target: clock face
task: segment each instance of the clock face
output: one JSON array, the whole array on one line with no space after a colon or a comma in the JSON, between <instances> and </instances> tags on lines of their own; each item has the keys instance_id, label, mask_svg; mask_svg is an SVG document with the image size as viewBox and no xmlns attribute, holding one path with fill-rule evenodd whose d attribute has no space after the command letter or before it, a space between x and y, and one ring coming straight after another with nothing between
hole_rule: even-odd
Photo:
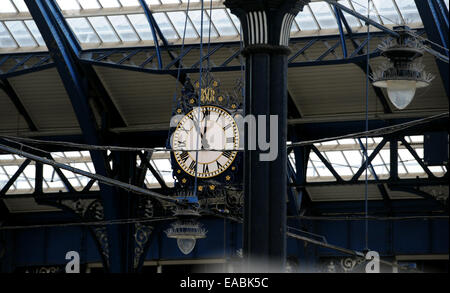
<instances>
[{"instance_id":1,"label":"clock face","mask_svg":"<svg viewBox=\"0 0 450 293\"><path fill-rule=\"evenodd\" d=\"M175 149L174 156L178 164L187 174L201 178L207 178L214 177L220 174L230 167L238 153L232 150L238 149L239 145L239 132L238 127L233 117L226 111L218 107L212 106L203 106L194 109L181 119L172 137L172 148Z\"/></svg>"}]
</instances>

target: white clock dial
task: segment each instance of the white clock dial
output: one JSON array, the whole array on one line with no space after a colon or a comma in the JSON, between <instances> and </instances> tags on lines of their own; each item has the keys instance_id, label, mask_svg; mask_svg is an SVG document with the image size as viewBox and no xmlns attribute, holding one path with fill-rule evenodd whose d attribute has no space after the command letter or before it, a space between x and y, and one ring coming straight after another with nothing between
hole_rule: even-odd
<instances>
[{"instance_id":1,"label":"white clock dial","mask_svg":"<svg viewBox=\"0 0 450 293\"><path fill-rule=\"evenodd\" d=\"M226 111L218 107L212 106L202 106L191 111L181 119L172 137L172 147L175 151L174 156L179 166L187 173L192 176L196 176L196 169L198 178L208 178L216 176L220 174L230 167L237 154L236 150L239 146L239 132L238 127L233 117ZM196 151L198 149L198 156Z\"/></svg>"}]
</instances>

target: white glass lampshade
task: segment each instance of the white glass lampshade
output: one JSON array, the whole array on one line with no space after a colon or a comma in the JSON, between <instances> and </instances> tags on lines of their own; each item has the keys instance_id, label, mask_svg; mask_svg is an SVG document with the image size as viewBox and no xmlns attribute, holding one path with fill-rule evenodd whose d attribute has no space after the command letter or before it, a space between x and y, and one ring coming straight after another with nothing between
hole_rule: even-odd
<instances>
[{"instance_id":1,"label":"white glass lampshade","mask_svg":"<svg viewBox=\"0 0 450 293\"><path fill-rule=\"evenodd\" d=\"M410 104L414 97L416 90L416 81L412 80L389 80L385 83L387 83L387 88L388 96L393 105L397 108L401 110L405 108Z\"/></svg>"}]
</instances>

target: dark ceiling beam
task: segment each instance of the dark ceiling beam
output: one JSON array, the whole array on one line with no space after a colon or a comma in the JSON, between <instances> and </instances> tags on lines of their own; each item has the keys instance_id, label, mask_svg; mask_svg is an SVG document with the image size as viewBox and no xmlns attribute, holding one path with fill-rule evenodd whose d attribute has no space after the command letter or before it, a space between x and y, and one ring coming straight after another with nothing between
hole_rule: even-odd
<instances>
[{"instance_id":1,"label":"dark ceiling beam","mask_svg":"<svg viewBox=\"0 0 450 293\"><path fill-rule=\"evenodd\" d=\"M75 65L79 69L82 80L87 92L88 97L95 103L95 106L92 110L96 112L100 116L102 129L106 130L111 127L121 127L126 126L125 121L112 100L109 93L104 86L101 80L98 76L92 65L79 62L79 57L82 51L81 47L74 33L69 26L59 9L54 9L53 13L58 17L58 27L63 34L63 41L66 43Z\"/></svg>"},{"instance_id":2,"label":"dark ceiling beam","mask_svg":"<svg viewBox=\"0 0 450 293\"><path fill-rule=\"evenodd\" d=\"M96 145L101 145L103 140L98 130L98 126L92 110L89 104L88 92L83 80L83 73L77 65L75 58L72 53L74 48L80 45L66 38L61 24L63 20L56 3L52 0L26 0L25 2L41 34L56 65L57 69L71 102L86 143ZM108 264L105 261L104 266L109 268L113 272L122 272L123 262L120 246L116 244L121 242L122 237L119 227L107 226L107 237L110 249L110 258ZM100 187L104 212L104 220L110 220L119 218L120 212L119 196L112 187L101 183ZM96 151L90 151L91 156L97 175L108 176L106 163L107 164L102 152Z\"/></svg>"},{"instance_id":3,"label":"dark ceiling beam","mask_svg":"<svg viewBox=\"0 0 450 293\"><path fill-rule=\"evenodd\" d=\"M448 14L448 9L447 11L444 4L443 10L442 12L441 5L434 0L414 0L420 16L424 25L425 30L428 39L432 41L431 46L433 49L448 57L449 39ZM437 58L436 57L436 62L448 99L450 99L449 86L449 64ZM445 18L447 18L447 23L445 22ZM432 43L441 45L437 46Z\"/></svg>"},{"instance_id":4,"label":"dark ceiling beam","mask_svg":"<svg viewBox=\"0 0 450 293\"><path fill-rule=\"evenodd\" d=\"M147 4L144 0L139 0L139 2L144 11L144 13L146 17L150 27L153 38L156 51L156 53L158 61L158 65L159 69L163 68L162 56L159 44L159 42L156 30L157 24ZM165 39L163 39L166 43Z\"/></svg>"},{"instance_id":5,"label":"dark ceiling beam","mask_svg":"<svg viewBox=\"0 0 450 293\"><path fill-rule=\"evenodd\" d=\"M360 43L353 38L353 34L352 30L340 8L334 5L335 10L335 14L337 18L344 26L355 50L360 47ZM381 88L373 86L371 82L371 87L374 91L378 99L382 106L385 113L393 113L388 101ZM366 75L368 74L371 75L373 71L371 66L367 64L367 59L354 63L361 68ZM364 47L356 54L361 55L365 54L364 53ZM345 40L340 41L345 43ZM341 30L341 31L343 35L343 30Z\"/></svg>"},{"instance_id":6,"label":"dark ceiling beam","mask_svg":"<svg viewBox=\"0 0 450 293\"><path fill-rule=\"evenodd\" d=\"M292 96L290 91L288 89L287 97L288 95L288 119L299 119L303 117L303 116L300 109L297 106Z\"/></svg>"},{"instance_id":7,"label":"dark ceiling beam","mask_svg":"<svg viewBox=\"0 0 450 293\"><path fill-rule=\"evenodd\" d=\"M26 122L28 126L31 131L38 131L38 127L36 125L33 121L29 113L28 113L20 99L7 79L2 79L0 82L0 87L5 93L9 98L14 105L16 109L22 116Z\"/></svg>"}]
</instances>

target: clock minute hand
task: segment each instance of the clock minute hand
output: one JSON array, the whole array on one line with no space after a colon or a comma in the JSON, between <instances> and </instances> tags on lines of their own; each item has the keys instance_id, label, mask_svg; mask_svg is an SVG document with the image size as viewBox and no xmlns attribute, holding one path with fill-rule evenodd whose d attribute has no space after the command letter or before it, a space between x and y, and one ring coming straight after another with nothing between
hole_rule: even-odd
<instances>
[{"instance_id":1,"label":"clock minute hand","mask_svg":"<svg viewBox=\"0 0 450 293\"><path fill-rule=\"evenodd\" d=\"M207 120L208 122L207 118L205 122L204 130L201 136L202 138L202 148L204 145L204 148L209 149L210 147L208 142L205 136L207 129Z\"/></svg>"}]
</instances>

